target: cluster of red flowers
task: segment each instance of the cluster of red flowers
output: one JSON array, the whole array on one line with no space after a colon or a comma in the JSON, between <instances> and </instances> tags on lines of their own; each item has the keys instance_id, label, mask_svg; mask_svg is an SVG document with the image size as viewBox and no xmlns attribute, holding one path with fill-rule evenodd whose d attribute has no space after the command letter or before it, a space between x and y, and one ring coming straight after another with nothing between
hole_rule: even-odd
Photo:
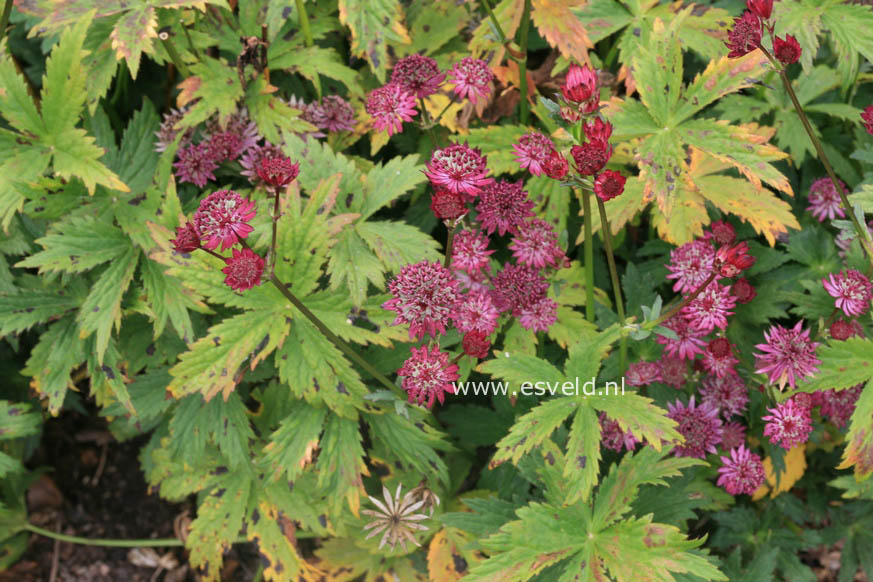
<instances>
[{"instance_id":1,"label":"cluster of red flowers","mask_svg":"<svg viewBox=\"0 0 873 582\"><path fill-rule=\"evenodd\" d=\"M221 270L226 276L224 282L234 290L243 291L260 284L264 268L264 259L248 247L244 240L254 229L249 223L256 216L255 203L232 190L218 190L202 199L190 222L177 228L176 238L170 241L178 253L189 253L201 249L225 260L225 267ZM279 188L286 186L296 179L300 166L284 156L263 158L256 171L271 192L277 196ZM220 251L232 250L231 257L223 257L216 252L220 245ZM239 244L241 249L235 248Z\"/></svg>"},{"instance_id":2,"label":"cluster of red flowers","mask_svg":"<svg viewBox=\"0 0 873 582\"><path fill-rule=\"evenodd\" d=\"M739 17L734 20L734 26L728 33L727 47L730 51L727 57L738 58L760 48L784 66L796 63L800 58L802 50L794 35L786 34L784 39L774 35L775 25L771 19L773 0L747 0L747 10ZM772 56L762 44L762 36L766 29L772 41Z\"/></svg>"},{"instance_id":3,"label":"cluster of red flowers","mask_svg":"<svg viewBox=\"0 0 873 582\"><path fill-rule=\"evenodd\" d=\"M372 117L373 125L377 131L386 131L389 136L402 131L402 123L412 121L419 112L416 108L416 100L422 100L440 91L444 82L448 81L453 87L453 98L467 99L474 104L481 99L485 99L491 94L493 74L485 61L468 57L462 59L454 65L448 73L441 71L435 60L429 57L418 54L413 54L399 60L393 68L390 82L370 92L366 101L366 111Z\"/></svg>"}]
</instances>

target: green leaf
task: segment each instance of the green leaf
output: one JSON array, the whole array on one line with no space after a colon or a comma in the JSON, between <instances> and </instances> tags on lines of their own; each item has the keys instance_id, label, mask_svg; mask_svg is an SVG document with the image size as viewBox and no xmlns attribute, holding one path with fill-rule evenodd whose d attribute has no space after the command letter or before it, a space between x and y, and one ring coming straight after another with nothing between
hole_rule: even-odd
<instances>
[{"instance_id":1,"label":"green leaf","mask_svg":"<svg viewBox=\"0 0 873 582\"><path fill-rule=\"evenodd\" d=\"M189 100L198 99L179 123L179 127L193 127L200 123L205 121L213 115L217 115L223 124L237 109L237 102L243 98L244 93L238 76L234 68L219 60L211 58L204 58L191 67L192 76L182 81L183 94L187 94Z\"/></svg>"},{"instance_id":2,"label":"green leaf","mask_svg":"<svg viewBox=\"0 0 873 582\"><path fill-rule=\"evenodd\" d=\"M384 206L394 201L420 184L426 182L424 171L425 167L419 163L419 155L397 156L392 158L385 164L378 163L368 172L364 184L364 197L355 199L348 207L351 212L357 212L361 215L360 220L366 220Z\"/></svg>"},{"instance_id":3,"label":"green leaf","mask_svg":"<svg viewBox=\"0 0 873 582\"><path fill-rule=\"evenodd\" d=\"M814 392L818 390L836 389L840 390L873 380L873 340L853 337L843 341L836 341L820 346L817 351L817 357L822 361L818 366L818 371L813 377L800 381L797 385L797 390L804 392Z\"/></svg>"},{"instance_id":4,"label":"green leaf","mask_svg":"<svg viewBox=\"0 0 873 582\"><path fill-rule=\"evenodd\" d=\"M40 335L39 341L33 349L22 373L32 376L35 390L48 399L48 410L53 415L58 414L67 392L67 387L73 384L70 378L71 371L85 359L85 342L79 338L78 327L72 316L67 316L51 325L47 331Z\"/></svg>"},{"instance_id":5,"label":"green leaf","mask_svg":"<svg viewBox=\"0 0 873 582\"><path fill-rule=\"evenodd\" d=\"M666 28L662 20L655 20L650 45L639 52L633 62L636 85L642 102L656 122L663 125L671 121L677 121L674 114L682 86L682 56L680 45L676 40L676 32L691 9L690 7L672 20Z\"/></svg>"},{"instance_id":6,"label":"green leaf","mask_svg":"<svg viewBox=\"0 0 873 582\"><path fill-rule=\"evenodd\" d=\"M382 271L388 270L397 272L407 264L419 262L423 260L434 261L440 260L442 256L437 250L437 241L431 236L412 226L402 222L377 221L357 222L355 230L358 236L366 243L368 248L379 260L382 265Z\"/></svg>"},{"instance_id":7,"label":"green leaf","mask_svg":"<svg viewBox=\"0 0 873 582\"><path fill-rule=\"evenodd\" d=\"M278 144L282 141L282 132L299 133L314 131L318 128L301 119L302 111L290 106L281 99L275 96L276 87L269 85L263 75L259 77L247 86L245 104L249 116L256 124L260 133L271 143Z\"/></svg>"},{"instance_id":8,"label":"green leaf","mask_svg":"<svg viewBox=\"0 0 873 582\"><path fill-rule=\"evenodd\" d=\"M847 444L843 454L842 463L836 468L841 469L854 467L855 476L857 480L869 478L873 470L873 373L871 378L863 389L851 417L849 429L846 439ZM872 352L868 351L867 370L873 369L873 358L869 356Z\"/></svg>"},{"instance_id":9,"label":"green leaf","mask_svg":"<svg viewBox=\"0 0 873 582\"><path fill-rule=\"evenodd\" d=\"M565 397L558 397L547 401L537 406L515 421L508 434L497 443L497 450L490 464L492 468L506 461L511 461L514 465L526 454L541 444L550 437L553 433L575 409L576 405L573 399ZM597 442L599 452L599 438ZM538 380L529 380L534 383Z\"/></svg>"},{"instance_id":10,"label":"green leaf","mask_svg":"<svg viewBox=\"0 0 873 582\"><path fill-rule=\"evenodd\" d=\"M489 170L494 175L519 172L519 166L511 145L517 143L522 135L532 132L533 128L517 125L499 125L489 127L472 129L465 135L452 136L452 140L456 143L465 143L472 148L479 148L484 156L486 156Z\"/></svg>"},{"instance_id":11,"label":"green leaf","mask_svg":"<svg viewBox=\"0 0 873 582\"><path fill-rule=\"evenodd\" d=\"M77 308L81 302L81 298L60 292L28 290L27 292L12 295L6 294L0 294L0 336L23 332L35 325L64 314L68 311Z\"/></svg>"},{"instance_id":12,"label":"green leaf","mask_svg":"<svg viewBox=\"0 0 873 582\"><path fill-rule=\"evenodd\" d=\"M183 459L191 465L206 454L208 444L215 444L222 455L225 462L232 468L241 472L252 462L248 442L255 437L251 429L245 404L236 393L231 393L226 400L218 397L205 402L201 396L196 394L183 398L171 418L169 426L172 439L169 446L175 457Z\"/></svg>"},{"instance_id":13,"label":"green leaf","mask_svg":"<svg viewBox=\"0 0 873 582\"><path fill-rule=\"evenodd\" d=\"M274 69L286 69L292 73L297 73L311 81L315 80L321 75L340 82L353 94L362 94L363 90L357 80L357 72L343 64L339 54L332 48L314 46L310 47L297 47L277 55L269 55L269 66Z\"/></svg>"},{"instance_id":14,"label":"green leaf","mask_svg":"<svg viewBox=\"0 0 873 582\"><path fill-rule=\"evenodd\" d=\"M424 421L424 414L418 409L409 409L410 419L394 413L374 414L367 415L367 422L371 430L374 444L374 454L381 458L395 458L421 474L434 475L444 484L449 484L448 469L444 460L437 454L438 450L449 451L454 449L444 439L444 435Z\"/></svg>"},{"instance_id":15,"label":"green leaf","mask_svg":"<svg viewBox=\"0 0 873 582\"><path fill-rule=\"evenodd\" d=\"M15 403L5 400L0 400L0 440L6 440L25 437L36 434L40 431L41 423L41 415L31 410L31 406L26 403Z\"/></svg>"},{"instance_id":16,"label":"green leaf","mask_svg":"<svg viewBox=\"0 0 873 582\"><path fill-rule=\"evenodd\" d=\"M609 417L617 421L623 431L629 430L640 441L645 440L659 451L664 444L681 441L682 436L676 431L676 422L667 417L665 411L654 404L652 399L633 392L624 393L623 380L621 394L606 395L592 399L590 404L597 410L605 412Z\"/></svg>"},{"instance_id":17,"label":"green leaf","mask_svg":"<svg viewBox=\"0 0 873 582\"><path fill-rule=\"evenodd\" d=\"M590 407L580 406L577 410L570 431L563 474L569 494L565 501L572 502L578 500L588 500L591 492L597 481L601 456L601 429L596 413Z\"/></svg>"},{"instance_id":18,"label":"green leaf","mask_svg":"<svg viewBox=\"0 0 873 582\"><path fill-rule=\"evenodd\" d=\"M4 49L0 64L0 111L5 119L16 129L25 134L38 135L42 133L43 129L42 119L39 114L33 100L28 93L24 78L18 74L14 63L9 57L9 53Z\"/></svg>"},{"instance_id":19,"label":"green leaf","mask_svg":"<svg viewBox=\"0 0 873 582\"><path fill-rule=\"evenodd\" d=\"M163 332L168 320L172 323L173 327L180 338L184 341L191 341L195 337L189 310L205 311L205 305L194 297L190 290L186 289L178 279L164 274L160 265L152 260L143 260L141 264L141 275L147 301L154 318L154 336L159 337Z\"/></svg>"},{"instance_id":20,"label":"green leaf","mask_svg":"<svg viewBox=\"0 0 873 582\"><path fill-rule=\"evenodd\" d=\"M191 529L186 540L191 564L216 574L220 570L223 559L223 554L229 550L241 532L248 507L249 498L252 493L252 482L250 476L244 471L231 471L225 473L197 509L197 516L191 523Z\"/></svg>"},{"instance_id":21,"label":"green leaf","mask_svg":"<svg viewBox=\"0 0 873 582\"><path fill-rule=\"evenodd\" d=\"M311 459L312 452L318 445L318 438L321 433L328 410L324 408L315 408L304 403L299 403L282 421L279 428L270 436L269 442L264 448L263 461L272 467L272 479L278 479L283 472L288 481L293 481L300 474Z\"/></svg>"},{"instance_id":22,"label":"green leaf","mask_svg":"<svg viewBox=\"0 0 873 582\"><path fill-rule=\"evenodd\" d=\"M79 113L84 105L87 95L85 88L87 78L81 61L85 55L83 48L86 33L91 21L91 15L76 21L74 25L62 31L58 44L47 59L41 99L41 112L44 128L44 135L61 135L76 125Z\"/></svg>"},{"instance_id":23,"label":"green leaf","mask_svg":"<svg viewBox=\"0 0 873 582\"><path fill-rule=\"evenodd\" d=\"M572 382L578 380L580 385L591 380L596 380L600 370L602 360L609 351L613 343L618 340L621 333L617 325L600 332L589 329L568 349L568 359L565 365L565 377Z\"/></svg>"},{"instance_id":24,"label":"green leaf","mask_svg":"<svg viewBox=\"0 0 873 582\"><path fill-rule=\"evenodd\" d=\"M373 72L382 84L386 81L386 72L389 65L388 44L409 45L411 41L404 23L404 15L402 6L398 0L339 0L339 19L343 25L349 27L352 36L351 51L355 56L366 58Z\"/></svg>"},{"instance_id":25,"label":"green leaf","mask_svg":"<svg viewBox=\"0 0 873 582\"><path fill-rule=\"evenodd\" d=\"M339 240L331 250L328 271L330 278L330 286L332 290L345 289L355 304L360 304L365 300L370 282L377 288L385 288L384 266L372 252L364 239L353 229L346 229L339 236Z\"/></svg>"},{"instance_id":26,"label":"green leaf","mask_svg":"<svg viewBox=\"0 0 873 582\"><path fill-rule=\"evenodd\" d=\"M362 446L362 436L356 421L331 414L326 422L320 446L320 450L316 464L316 471L318 475L317 487L333 505L334 514L340 515L343 499L347 499L350 509L356 513L360 503L360 493L363 489L362 474L366 474L367 470L364 462L365 452Z\"/></svg>"}]
</instances>

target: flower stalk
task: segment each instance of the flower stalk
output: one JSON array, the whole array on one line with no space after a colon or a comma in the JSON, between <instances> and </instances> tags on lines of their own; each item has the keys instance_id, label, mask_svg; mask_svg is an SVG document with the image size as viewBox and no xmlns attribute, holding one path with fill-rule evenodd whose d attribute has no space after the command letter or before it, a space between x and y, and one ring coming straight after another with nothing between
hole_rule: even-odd
<instances>
[{"instance_id":1,"label":"flower stalk","mask_svg":"<svg viewBox=\"0 0 873 582\"><path fill-rule=\"evenodd\" d=\"M521 94L519 114L520 123L525 126L528 122L529 112L527 76L527 50L530 24L531 0L525 0L524 4L524 8L521 20L519 35L519 41L521 56L517 61L519 70L519 85Z\"/></svg>"},{"instance_id":2,"label":"flower stalk","mask_svg":"<svg viewBox=\"0 0 873 582\"><path fill-rule=\"evenodd\" d=\"M594 247L591 202L591 191L587 188L582 186L582 199L584 219L584 258L585 278L586 300L586 319L590 322L595 322L594 276L594 267L593 263Z\"/></svg>"},{"instance_id":3,"label":"flower stalk","mask_svg":"<svg viewBox=\"0 0 873 582\"><path fill-rule=\"evenodd\" d=\"M614 257L610 230L604 202L598 197L597 202L602 225L602 232L604 243L616 305L619 320L622 330L624 329L626 321L620 282ZM623 330L620 340L620 357L619 361L620 371L620 375L624 375L626 369L627 357L627 337Z\"/></svg>"},{"instance_id":4,"label":"flower stalk","mask_svg":"<svg viewBox=\"0 0 873 582\"><path fill-rule=\"evenodd\" d=\"M307 48L314 47L314 42L308 16L303 0L295 0L300 29L304 38L304 43ZM317 95L320 99L322 95L322 91L320 83L320 78L317 74L313 79L313 83L315 87Z\"/></svg>"}]
</instances>

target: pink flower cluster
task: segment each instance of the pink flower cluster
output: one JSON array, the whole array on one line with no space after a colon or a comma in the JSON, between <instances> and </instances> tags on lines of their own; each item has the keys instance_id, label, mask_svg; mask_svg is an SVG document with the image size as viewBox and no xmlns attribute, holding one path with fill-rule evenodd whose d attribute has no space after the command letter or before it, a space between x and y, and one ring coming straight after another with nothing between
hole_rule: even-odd
<instances>
[{"instance_id":1,"label":"pink flower cluster","mask_svg":"<svg viewBox=\"0 0 873 582\"><path fill-rule=\"evenodd\" d=\"M790 34L786 34L784 39L774 35L775 23L770 20L773 6L773 0L747 0L747 10L739 17L734 20L734 26L728 33L728 39L725 44L729 50L728 58L739 58L759 48L765 50L762 44L762 31L767 30L772 39L773 57L784 66L795 63L799 60L802 53L802 49L796 38Z\"/></svg>"},{"instance_id":2,"label":"pink flower cluster","mask_svg":"<svg viewBox=\"0 0 873 582\"><path fill-rule=\"evenodd\" d=\"M428 56L413 54L398 60L392 71L391 79L387 84L372 91L368 94L365 107L376 130L387 132L389 136L402 131L403 123L412 121L420 113L416 108L416 100L423 100L440 91L446 81L452 85L453 97L467 99L474 104L491 94L494 75L484 60L466 57L457 62L448 72L441 71L436 61Z\"/></svg>"}]
</instances>

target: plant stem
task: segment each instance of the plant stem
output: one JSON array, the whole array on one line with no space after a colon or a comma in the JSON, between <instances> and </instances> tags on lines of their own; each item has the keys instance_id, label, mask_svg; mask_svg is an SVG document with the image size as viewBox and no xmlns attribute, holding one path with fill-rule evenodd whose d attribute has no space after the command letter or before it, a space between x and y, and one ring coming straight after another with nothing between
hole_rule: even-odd
<instances>
[{"instance_id":1,"label":"plant stem","mask_svg":"<svg viewBox=\"0 0 873 582\"><path fill-rule=\"evenodd\" d=\"M522 58L518 60L519 76L519 83L521 95L519 115L520 123L525 126L528 121L528 113L529 109L528 105L527 68L527 52L530 23L531 0L524 0L524 8L521 20L519 35L519 41Z\"/></svg>"},{"instance_id":2,"label":"plant stem","mask_svg":"<svg viewBox=\"0 0 873 582\"><path fill-rule=\"evenodd\" d=\"M200 247L200 250L204 251L213 256L223 261L225 261L225 257L221 255L210 249L204 247Z\"/></svg>"},{"instance_id":3,"label":"plant stem","mask_svg":"<svg viewBox=\"0 0 873 582\"><path fill-rule=\"evenodd\" d=\"M584 259L585 275L586 297L586 319L590 322L595 322L594 278L594 264L593 266L594 246L592 220L593 220L590 201L591 193L588 189L583 187L582 190L582 197L584 220Z\"/></svg>"},{"instance_id":4,"label":"plant stem","mask_svg":"<svg viewBox=\"0 0 873 582\"><path fill-rule=\"evenodd\" d=\"M798 99L784 68L764 47L759 46L762 51L776 69L791 100L795 110L815 149L820 160L832 182L835 191L839 194L843 208L851 221L859 238L860 243L873 265L873 246L870 242L866 227L862 225L855 213L833 169L820 141L816 135Z\"/></svg>"},{"instance_id":5,"label":"plant stem","mask_svg":"<svg viewBox=\"0 0 873 582\"><path fill-rule=\"evenodd\" d=\"M272 217L272 225L271 240L269 260L269 273L275 273L275 269L277 256L277 227L279 216L279 201L280 193L278 188L274 188L274 203Z\"/></svg>"},{"instance_id":6,"label":"plant stem","mask_svg":"<svg viewBox=\"0 0 873 582\"><path fill-rule=\"evenodd\" d=\"M457 230L457 224L448 230L447 239L444 262L444 267L448 269L450 267L452 259L454 237Z\"/></svg>"},{"instance_id":7,"label":"plant stem","mask_svg":"<svg viewBox=\"0 0 873 582\"><path fill-rule=\"evenodd\" d=\"M281 280L279 280L275 273L270 273L270 282L321 332L323 336L333 343L336 347L387 388L393 391L397 390L395 384L392 382L358 354L343 340L337 336L289 290Z\"/></svg>"},{"instance_id":8,"label":"plant stem","mask_svg":"<svg viewBox=\"0 0 873 582\"><path fill-rule=\"evenodd\" d=\"M611 235L608 220L604 203L600 198L597 198L598 207L602 225L602 232L610 273L618 315L622 329L622 333L620 343L620 358L619 362L620 374L624 375L626 367L627 353L627 336L624 332L625 321L625 316L620 283L613 253Z\"/></svg>"},{"instance_id":9,"label":"plant stem","mask_svg":"<svg viewBox=\"0 0 873 582\"><path fill-rule=\"evenodd\" d=\"M4 6L2 16L0 16L0 42L5 37L13 4L13 0L6 0Z\"/></svg>"},{"instance_id":10,"label":"plant stem","mask_svg":"<svg viewBox=\"0 0 873 582\"><path fill-rule=\"evenodd\" d=\"M653 327L663 322L668 320L677 314L692 301L712 283L716 276L716 272L712 272L706 280L689 295L683 298L681 302L649 324Z\"/></svg>"},{"instance_id":11,"label":"plant stem","mask_svg":"<svg viewBox=\"0 0 873 582\"><path fill-rule=\"evenodd\" d=\"M486 11L495 29L499 36L500 43L505 45L507 41L505 34L496 16L492 10L489 0L482 0L481 2L485 8Z\"/></svg>"},{"instance_id":12,"label":"plant stem","mask_svg":"<svg viewBox=\"0 0 873 582\"><path fill-rule=\"evenodd\" d=\"M29 523L23 526L23 529L48 538L70 543L85 545L109 547L162 547L183 546L184 542L177 538L149 539L138 539L130 540L99 538L87 538L63 534L44 529ZM248 540L238 540L245 543Z\"/></svg>"},{"instance_id":13,"label":"plant stem","mask_svg":"<svg viewBox=\"0 0 873 582\"><path fill-rule=\"evenodd\" d=\"M168 55L178 71L183 77L190 77L190 72L187 66L182 60L170 37L162 39L162 43Z\"/></svg>"},{"instance_id":14,"label":"plant stem","mask_svg":"<svg viewBox=\"0 0 873 582\"><path fill-rule=\"evenodd\" d=\"M449 102L432 122L433 125L437 125L443 116L448 110L454 102L455 97L455 93L451 92L449 96Z\"/></svg>"},{"instance_id":15,"label":"plant stem","mask_svg":"<svg viewBox=\"0 0 873 582\"><path fill-rule=\"evenodd\" d=\"M299 23L301 32L303 33L305 46L308 48L314 46L314 42L310 26L310 22L305 7L303 0L295 0ZM315 87L317 94L320 100L322 94L320 82L320 78L317 74L313 79L313 83Z\"/></svg>"}]
</instances>

